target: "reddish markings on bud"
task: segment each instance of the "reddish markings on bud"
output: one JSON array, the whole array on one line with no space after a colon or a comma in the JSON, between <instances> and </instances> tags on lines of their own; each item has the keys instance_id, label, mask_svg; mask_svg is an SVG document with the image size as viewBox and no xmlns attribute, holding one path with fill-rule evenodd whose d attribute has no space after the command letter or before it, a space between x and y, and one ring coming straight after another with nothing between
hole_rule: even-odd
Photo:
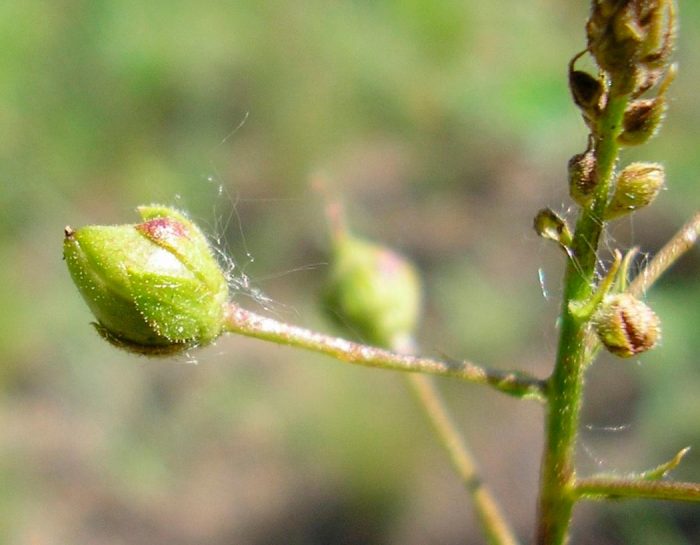
<instances>
[{"instance_id":1,"label":"reddish markings on bud","mask_svg":"<svg viewBox=\"0 0 700 545\"><path fill-rule=\"evenodd\" d=\"M228 299L228 288L225 276L218 264L204 235L183 213L167 207L153 205L139 208L143 223L111 226L88 226L75 230L65 227L64 255L70 274L97 321L96 329L106 340L119 347L146 355L161 355L177 353L192 347L210 343L222 333L224 307Z\"/></svg>"},{"instance_id":2,"label":"reddish markings on bud","mask_svg":"<svg viewBox=\"0 0 700 545\"><path fill-rule=\"evenodd\" d=\"M390 250L387 250L379 254L378 264L378 268L382 275L389 277L399 273L400 270L405 266L404 259L394 252Z\"/></svg>"},{"instance_id":3,"label":"reddish markings on bud","mask_svg":"<svg viewBox=\"0 0 700 545\"><path fill-rule=\"evenodd\" d=\"M407 342L414 333L421 307L421 293L420 280L414 267L406 258L388 248L355 237L346 231L343 236L336 239L330 275L324 291L324 307L335 322L361 336L365 342L385 347L395 347Z\"/></svg>"},{"instance_id":4,"label":"reddish markings on bud","mask_svg":"<svg viewBox=\"0 0 700 545\"><path fill-rule=\"evenodd\" d=\"M178 239L185 238L189 238L186 227L180 222L172 218L166 217L161 217L136 225L136 229L146 236L146 237L155 242L165 244L171 244Z\"/></svg>"}]
</instances>

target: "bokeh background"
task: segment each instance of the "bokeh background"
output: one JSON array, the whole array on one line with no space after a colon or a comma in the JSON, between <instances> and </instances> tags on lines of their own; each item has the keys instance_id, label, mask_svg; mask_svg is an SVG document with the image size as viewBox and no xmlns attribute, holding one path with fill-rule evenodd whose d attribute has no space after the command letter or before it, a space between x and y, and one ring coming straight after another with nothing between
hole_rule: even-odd
<instances>
[{"instance_id":1,"label":"bokeh background","mask_svg":"<svg viewBox=\"0 0 700 545\"><path fill-rule=\"evenodd\" d=\"M93 332L89 313L70 280L60 255L63 225L133 222L137 204L159 202L187 209L235 261L239 304L306 326L333 332L318 306L318 289L326 273L326 224L310 180L322 176L343 198L356 231L399 249L419 263L425 279L426 309L419 337L423 352L547 375L552 364L562 261L557 250L531 233L531 218L545 205L573 218L565 184L565 162L585 146L585 132L565 85L566 62L583 44L587 1L332 0L262 1L4 0L0 6L0 542L11 544L73 544L186 545L482 544L467 496L400 375L356 368L318 356L249 339L227 338L186 358L149 360L112 349ZM665 324L663 346L639 360L619 361L604 357L590 370L578 462L582 472L640 470L662 462L686 445L696 446L674 476L700 481L700 254L696 248L647 297ZM663 161L669 172L668 188L654 207L613 225L606 247L637 245L652 253L699 207L700 3L681 0L680 73L670 93L672 105L661 137L624 157ZM440 386L493 487L525 543L531 537L542 429L541 408L472 386L441 379ZM641 501L577 506L574 544L686 545L700 542L700 511L697 506Z\"/></svg>"}]
</instances>

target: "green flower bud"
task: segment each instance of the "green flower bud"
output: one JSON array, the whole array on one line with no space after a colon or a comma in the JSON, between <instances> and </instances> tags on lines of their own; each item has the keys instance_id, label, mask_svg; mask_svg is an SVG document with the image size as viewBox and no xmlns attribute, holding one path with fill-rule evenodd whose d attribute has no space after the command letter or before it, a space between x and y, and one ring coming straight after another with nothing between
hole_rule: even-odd
<instances>
[{"instance_id":1,"label":"green flower bud","mask_svg":"<svg viewBox=\"0 0 700 545\"><path fill-rule=\"evenodd\" d=\"M95 327L102 336L115 345L128 350L148 355L170 354L212 342L222 331L225 304L228 300L227 281L203 233L181 212L168 207L153 205L138 208L144 223L113 226L88 226L75 230L65 227L64 257L73 280L97 321Z\"/></svg>"},{"instance_id":2,"label":"green flower bud","mask_svg":"<svg viewBox=\"0 0 700 545\"><path fill-rule=\"evenodd\" d=\"M331 273L324 295L324 305L331 318L341 326L351 329L365 341L379 346L396 348L408 344L416 326L421 306L421 288L416 270L405 258L386 248L344 233L336 238Z\"/></svg>"},{"instance_id":3,"label":"green flower bud","mask_svg":"<svg viewBox=\"0 0 700 545\"><path fill-rule=\"evenodd\" d=\"M653 348L657 343L660 337L660 321L657 315L644 303L629 294L621 293L607 296L594 316L592 320L598 338L608 351L620 357L626 358L634 356Z\"/></svg>"},{"instance_id":4,"label":"green flower bud","mask_svg":"<svg viewBox=\"0 0 700 545\"><path fill-rule=\"evenodd\" d=\"M665 181L665 172L661 165L653 163L632 163L623 169L618 176L614 193L605 211L605 219L613 219L633 212L650 204L656 197L664 185Z\"/></svg>"}]
</instances>

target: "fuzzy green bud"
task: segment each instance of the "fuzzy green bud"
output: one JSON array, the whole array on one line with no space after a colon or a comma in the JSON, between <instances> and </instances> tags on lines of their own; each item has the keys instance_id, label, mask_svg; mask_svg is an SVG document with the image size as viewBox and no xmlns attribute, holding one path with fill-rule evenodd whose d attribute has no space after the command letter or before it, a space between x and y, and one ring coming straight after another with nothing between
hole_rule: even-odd
<instances>
[{"instance_id":1,"label":"fuzzy green bud","mask_svg":"<svg viewBox=\"0 0 700 545\"><path fill-rule=\"evenodd\" d=\"M592 322L599 339L606 349L615 355L625 358L632 357L653 348L657 343L660 337L660 321L658 317L646 304L629 294L621 293L606 297L593 317Z\"/></svg>"},{"instance_id":2,"label":"fuzzy green bud","mask_svg":"<svg viewBox=\"0 0 700 545\"><path fill-rule=\"evenodd\" d=\"M407 346L416 327L421 307L421 289L418 275L413 265L402 256L387 248L343 233L336 238L330 278L324 292L324 305L330 317L342 327L350 329L366 342L385 347Z\"/></svg>"},{"instance_id":3,"label":"fuzzy green bud","mask_svg":"<svg viewBox=\"0 0 700 545\"><path fill-rule=\"evenodd\" d=\"M64 242L64 257L73 280L96 319L95 327L102 336L118 347L148 355L159 355L176 353L192 347L210 343L222 332L225 305L228 300L228 287L226 279L203 233L183 213L168 207L153 205L138 208L143 223L112 226L88 226L75 230L66 226Z\"/></svg>"},{"instance_id":4,"label":"fuzzy green bud","mask_svg":"<svg viewBox=\"0 0 700 545\"><path fill-rule=\"evenodd\" d=\"M656 197L665 184L665 171L661 165L653 163L640 163L631 164L624 168L618 175L613 195L605 211L605 219L614 219L633 212L650 204Z\"/></svg>"}]
</instances>

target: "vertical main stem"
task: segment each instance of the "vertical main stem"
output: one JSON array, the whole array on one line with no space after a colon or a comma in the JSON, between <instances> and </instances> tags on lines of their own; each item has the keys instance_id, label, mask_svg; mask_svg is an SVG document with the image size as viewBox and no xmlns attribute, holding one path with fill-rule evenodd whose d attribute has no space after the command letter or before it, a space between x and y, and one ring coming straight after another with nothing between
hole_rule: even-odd
<instances>
[{"instance_id":1,"label":"vertical main stem","mask_svg":"<svg viewBox=\"0 0 700 545\"><path fill-rule=\"evenodd\" d=\"M569 310L570 302L583 302L591 295L595 278L597 250L603 227L602 217L606 206L619 149L617 141L627 100L626 96L610 99L600 118L596 133L596 168L599 181L592 207L583 209L577 223L570 255L564 279L564 294L561 311L560 334L556 364L553 372L548 381L548 408L546 420L545 447L542 462L536 545L560 545L566 542L575 497L572 492L575 482L574 456L583 388L583 376L586 363L585 339L588 322L574 316Z\"/></svg>"}]
</instances>

